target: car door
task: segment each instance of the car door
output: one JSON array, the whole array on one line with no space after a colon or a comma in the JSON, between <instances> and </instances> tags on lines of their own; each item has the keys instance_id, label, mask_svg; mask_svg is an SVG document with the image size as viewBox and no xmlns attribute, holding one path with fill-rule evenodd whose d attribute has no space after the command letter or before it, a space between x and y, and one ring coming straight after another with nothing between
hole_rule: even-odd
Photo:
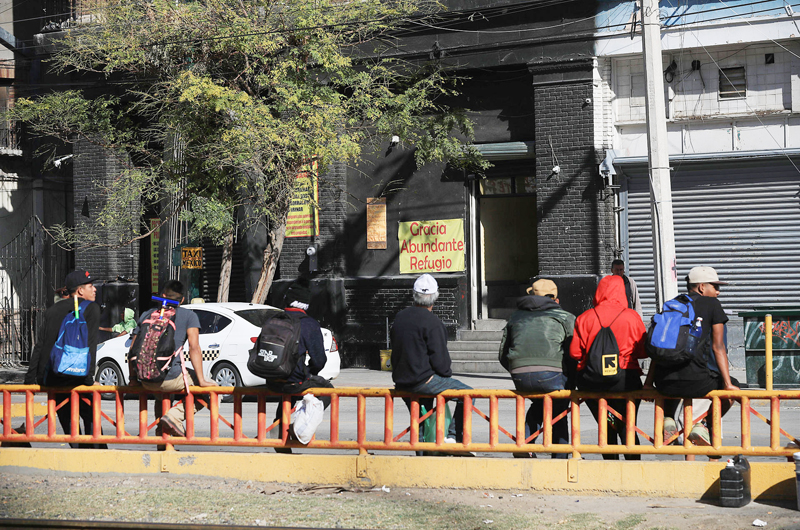
<instances>
[{"instance_id":1,"label":"car door","mask_svg":"<svg viewBox=\"0 0 800 530\"><path fill-rule=\"evenodd\" d=\"M220 357L220 353L224 346L225 341L233 327L231 318L211 310L193 308L192 311L197 315L200 322L199 335L199 341L203 359L203 369L204 373L208 378L211 365ZM184 355L186 360L188 360L188 344L184 349Z\"/></svg>"}]
</instances>

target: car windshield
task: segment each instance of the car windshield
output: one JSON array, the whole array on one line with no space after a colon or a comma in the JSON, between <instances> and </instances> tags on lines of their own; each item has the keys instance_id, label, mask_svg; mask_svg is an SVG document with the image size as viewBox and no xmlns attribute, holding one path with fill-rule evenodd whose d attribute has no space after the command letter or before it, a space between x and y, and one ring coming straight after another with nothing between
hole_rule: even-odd
<instances>
[{"instance_id":1,"label":"car windshield","mask_svg":"<svg viewBox=\"0 0 800 530\"><path fill-rule=\"evenodd\" d=\"M279 311L275 309L244 309L246 310L235 311L235 314L255 326L261 327L267 317Z\"/></svg>"}]
</instances>

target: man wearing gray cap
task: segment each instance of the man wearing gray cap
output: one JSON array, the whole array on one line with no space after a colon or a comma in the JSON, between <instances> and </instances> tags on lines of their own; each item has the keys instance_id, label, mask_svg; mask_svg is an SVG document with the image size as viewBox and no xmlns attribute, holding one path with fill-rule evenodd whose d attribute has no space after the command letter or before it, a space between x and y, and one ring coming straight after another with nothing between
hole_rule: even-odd
<instances>
[{"instance_id":1,"label":"man wearing gray cap","mask_svg":"<svg viewBox=\"0 0 800 530\"><path fill-rule=\"evenodd\" d=\"M702 318L702 332L699 350L694 358L682 365L669 367L656 364L651 368L645 387L653 380L658 391L666 396L689 398L699 398L714 390L739 390L739 382L729 374L727 350L725 340L725 325L728 319L718 299L721 287L728 283L720 281L716 270L706 265L692 268L686 278L688 295L692 301L696 317ZM711 421L704 420L695 424L688 438L696 445L711 446L711 438L708 425L713 425L712 409L708 417ZM677 429L673 420L679 404L678 400L665 400L665 433L675 433ZM732 406L733 400L721 399L721 416L725 414Z\"/></svg>"},{"instance_id":2,"label":"man wearing gray cap","mask_svg":"<svg viewBox=\"0 0 800 530\"><path fill-rule=\"evenodd\" d=\"M423 274L414 282L413 293L414 305L399 312L395 318L391 333L392 347L392 377L397 389L423 395L435 395L450 389L472 389L460 381L452 378L451 361L447 347L447 333L442 321L431 311L439 295L437 281L429 274ZM461 443L463 433L463 401L459 400L454 412L454 420L449 427L445 442L450 443ZM420 399L420 404L431 410L434 399ZM410 401L406 399L406 404L410 406Z\"/></svg>"}]
</instances>

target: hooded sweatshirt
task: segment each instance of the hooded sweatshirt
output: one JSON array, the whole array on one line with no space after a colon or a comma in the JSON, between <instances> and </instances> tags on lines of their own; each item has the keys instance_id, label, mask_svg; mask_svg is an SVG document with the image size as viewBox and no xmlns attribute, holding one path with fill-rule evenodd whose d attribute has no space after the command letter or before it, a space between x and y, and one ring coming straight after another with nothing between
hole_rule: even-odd
<instances>
[{"instance_id":1,"label":"hooded sweatshirt","mask_svg":"<svg viewBox=\"0 0 800 530\"><path fill-rule=\"evenodd\" d=\"M595 337L601 328L601 321L603 326L610 327L615 336L620 352L620 368L636 370L642 374L637 360L646 357L644 346L646 330L639 314L628 306L624 283L621 277L612 275L602 278L598 284L593 303L594 307L577 317L574 334L570 347L570 356L578 362L578 371L584 370L587 355Z\"/></svg>"},{"instance_id":2,"label":"hooded sweatshirt","mask_svg":"<svg viewBox=\"0 0 800 530\"><path fill-rule=\"evenodd\" d=\"M550 367L555 371L561 371L563 356L567 353L574 326L575 316L561 308L559 304L547 297L531 295L520 298L517 303L518 309L510 317L504 331L499 354L500 363L512 373L516 370L531 366Z\"/></svg>"}]
</instances>

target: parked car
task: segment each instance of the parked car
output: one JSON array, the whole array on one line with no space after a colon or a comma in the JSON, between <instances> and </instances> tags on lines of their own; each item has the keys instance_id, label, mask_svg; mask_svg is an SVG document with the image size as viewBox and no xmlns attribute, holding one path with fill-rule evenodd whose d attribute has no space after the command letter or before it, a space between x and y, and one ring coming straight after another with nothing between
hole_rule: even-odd
<instances>
[{"instance_id":1,"label":"parked car","mask_svg":"<svg viewBox=\"0 0 800 530\"><path fill-rule=\"evenodd\" d=\"M180 306L196 313L200 322L199 341L203 356L203 367L205 377L216 382L219 386L234 387L264 386L265 380L252 374L247 367L249 353L257 339L262 324L271 311L278 310L273 306L238 302L190 304ZM103 385L122 386L128 384L127 354L131 344L131 335L123 335L98 344L96 380ZM327 363L319 375L329 380L336 378L340 371L340 358L337 343L330 330L322 328ZM188 364L188 341L184 345L184 358ZM231 401L233 396L228 396L223 401Z\"/></svg>"}]
</instances>

